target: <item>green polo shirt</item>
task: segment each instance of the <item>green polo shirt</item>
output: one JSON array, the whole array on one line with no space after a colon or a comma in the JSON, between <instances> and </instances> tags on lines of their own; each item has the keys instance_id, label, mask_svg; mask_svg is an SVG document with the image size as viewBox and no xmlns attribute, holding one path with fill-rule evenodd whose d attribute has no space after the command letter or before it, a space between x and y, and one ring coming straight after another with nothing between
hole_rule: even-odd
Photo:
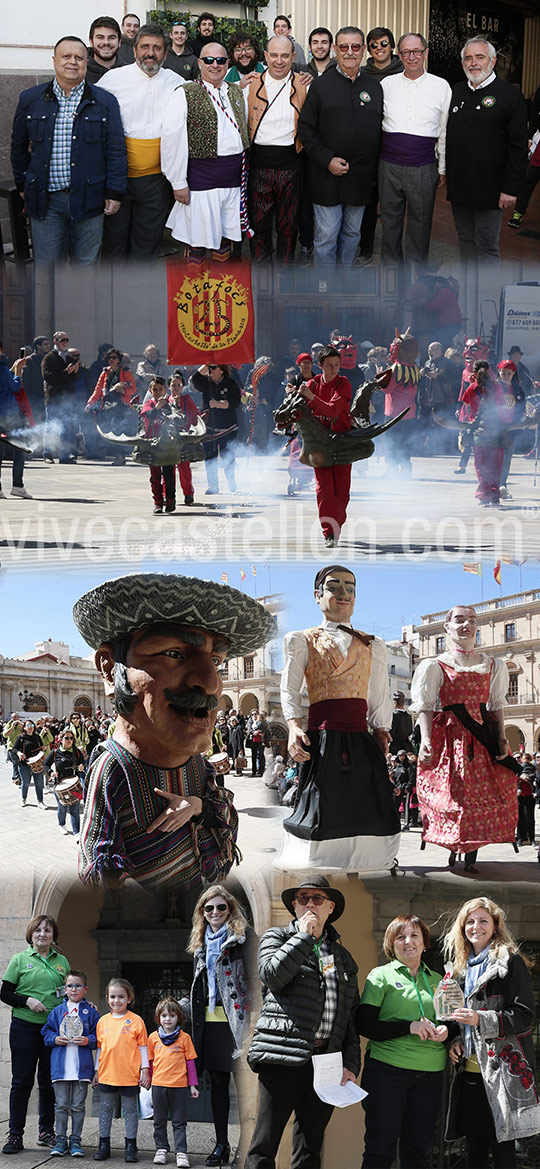
<instances>
[{"instance_id":1,"label":"green polo shirt","mask_svg":"<svg viewBox=\"0 0 540 1169\"><path fill-rule=\"evenodd\" d=\"M48 1013L61 1002L63 996L57 994L57 989L62 988L70 968L67 958L53 947L46 957L37 954L30 945L26 950L13 956L10 961L4 975L5 980L15 984L15 989L17 993L27 997L34 997L42 1002ZM43 1026L47 1016L43 1013L37 1013L26 1007L13 1007L13 1017Z\"/></svg>"},{"instance_id":2,"label":"green polo shirt","mask_svg":"<svg viewBox=\"0 0 540 1169\"><path fill-rule=\"evenodd\" d=\"M435 1023L436 1019L433 1001L433 993L441 977L422 963L415 982L407 966L395 960L373 969L367 977L360 1003L378 1007L380 1021L420 1021L422 1016ZM441 1071L445 1066L447 1055L445 1045L431 1040L422 1041L418 1035L409 1033L402 1037L383 1041L369 1040L367 1047L371 1057L396 1067L424 1071Z\"/></svg>"}]
</instances>

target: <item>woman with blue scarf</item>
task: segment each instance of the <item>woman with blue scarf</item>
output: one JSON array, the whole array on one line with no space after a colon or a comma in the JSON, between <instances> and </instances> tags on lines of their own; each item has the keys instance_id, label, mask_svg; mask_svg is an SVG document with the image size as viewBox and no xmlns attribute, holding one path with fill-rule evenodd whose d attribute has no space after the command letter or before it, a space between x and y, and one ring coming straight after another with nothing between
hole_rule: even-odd
<instances>
[{"instance_id":1,"label":"woman with blue scarf","mask_svg":"<svg viewBox=\"0 0 540 1169\"><path fill-rule=\"evenodd\" d=\"M207 1166L220 1166L228 1164L231 1152L228 1137L229 1089L231 1072L237 1068L248 1034L251 1008L249 980L256 973L255 935L243 916L237 901L223 885L213 885L200 896L194 910L192 930L188 948L194 957L194 976L191 992L192 1038L198 1055L199 1077L203 1070L209 1071L212 1109L217 1143L205 1162ZM244 1093L236 1092L240 1103Z\"/></svg>"},{"instance_id":2,"label":"woman with blue scarf","mask_svg":"<svg viewBox=\"0 0 540 1169\"><path fill-rule=\"evenodd\" d=\"M534 1021L534 995L532 982L526 962L520 955L506 924L504 910L484 896L469 901L462 906L444 940L445 955L452 962L453 976L464 989L465 1005L454 1011L452 1018L459 1026L459 1035L452 1040L449 1054L455 1069L451 1092L446 1136L449 1141L465 1135L469 1169L483 1169L489 1165L490 1151L494 1169L513 1169L516 1165L515 1140L540 1133L540 1104L536 1084L532 1029Z\"/></svg>"}]
</instances>

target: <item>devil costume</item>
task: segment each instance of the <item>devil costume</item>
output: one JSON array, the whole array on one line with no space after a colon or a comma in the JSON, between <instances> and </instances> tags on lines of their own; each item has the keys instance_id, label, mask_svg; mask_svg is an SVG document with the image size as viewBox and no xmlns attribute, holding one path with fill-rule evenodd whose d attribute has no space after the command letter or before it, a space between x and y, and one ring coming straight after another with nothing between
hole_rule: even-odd
<instances>
[{"instance_id":1,"label":"devil costume","mask_svg":"<svg viewBox=\"0 0 540 1169\"><path fill-rule=\"evenodd\" d=\"M508 671L504 661L484 656L481 663L471 666L456 662L450 651L435 659L427 659L419 664L414 676L412 688L412 708L418 712L435 710L438 698L442 709L434 715L431 740L433 753L430 763L418 761L417 792L423 827L423 840L446 848L453 852L470 852L488 843L514 842L518 815L516 774L509 766L496 762L493 756L498 753L496 742L490 751L487 745L490 727L489 712L503 707L508 687Z\"/></svg>"},{"instance_id":2,"label":"devil costume","mask_svg":"<svg viewBox=\"0 0 540 1169\"><path fill-rule=\"evenodd\" d=\"M300 766L297 801L293 815L284 822L284 844L278 863L281 868L363 871L390 868L399 849L400 823L394 803L385 757L367 728L389 728L392 718L384 641L354 630L348 625L325 621L317 628L287 634L284 643L285 666L282 678L282 705L285 718L302 718L301 687L305 676L309 699L308 733L310 740L310 760Z\"/></svg>"}]
</instances>

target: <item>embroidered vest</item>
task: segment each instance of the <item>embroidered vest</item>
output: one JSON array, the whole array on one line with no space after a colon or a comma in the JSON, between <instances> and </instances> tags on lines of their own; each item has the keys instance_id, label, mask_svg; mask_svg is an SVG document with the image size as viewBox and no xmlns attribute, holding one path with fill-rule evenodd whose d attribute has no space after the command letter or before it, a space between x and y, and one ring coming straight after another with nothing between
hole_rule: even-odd
<instances>
[{"instance_id":1,"label":"embroidered vest","mask_svg":"<svg viewBox=\"0 0 540 1169\"><path fill-rule=\"evenodd\" d=\"M213 102L203 85L197 82L189 82L182 88L186 98L188 114L187 127L189 157L194 158L217 158L218 136L218 123L217 112ZM243 94L239 86L233 83L227 83L227 91L233 114L241 137L243 149L247 151L249 144Z\"/></svg>"},{"instance_id":2,"label":"embroidered vest","mask_svg":"<svg viewBox=\"0 0 540 1169\"><path fill-rule=\"evenodd\" d=\"M320 627L304 631L308 647L308 660L305 675L310 705L332 699L354 698L367 700L368 685L372 666L372 643L367 646L357 638L353 638L346 657L343 657L339 647L327 631Z\"/></svg>"}]
</instances>

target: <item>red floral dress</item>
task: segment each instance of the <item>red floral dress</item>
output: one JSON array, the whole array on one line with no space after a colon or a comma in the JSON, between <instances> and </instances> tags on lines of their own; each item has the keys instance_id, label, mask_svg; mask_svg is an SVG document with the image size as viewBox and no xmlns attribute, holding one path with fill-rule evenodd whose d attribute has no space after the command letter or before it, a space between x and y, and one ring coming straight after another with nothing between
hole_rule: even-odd
<instances>
[{"instance_id":1,"label":"red floral dress","mask_svg":"<svg viewBox=\"0 0 540 1169\"><path fill-rule=\"evenodd\" d=\"M417 764L417 792L423 827L422 840L456 851L471 851L489 843L514 842L518 814L516 777L512 771L494 762L486 749L463 725L453 712L443 710L434 714L432 733L432 761ZM439 696L442 707L451 704L464 703L471 718L481 722L480 703L487 704L490 690L491 670L485 673L458 670L438 659L444 678Z\"/></svg>"}]
</instances>

